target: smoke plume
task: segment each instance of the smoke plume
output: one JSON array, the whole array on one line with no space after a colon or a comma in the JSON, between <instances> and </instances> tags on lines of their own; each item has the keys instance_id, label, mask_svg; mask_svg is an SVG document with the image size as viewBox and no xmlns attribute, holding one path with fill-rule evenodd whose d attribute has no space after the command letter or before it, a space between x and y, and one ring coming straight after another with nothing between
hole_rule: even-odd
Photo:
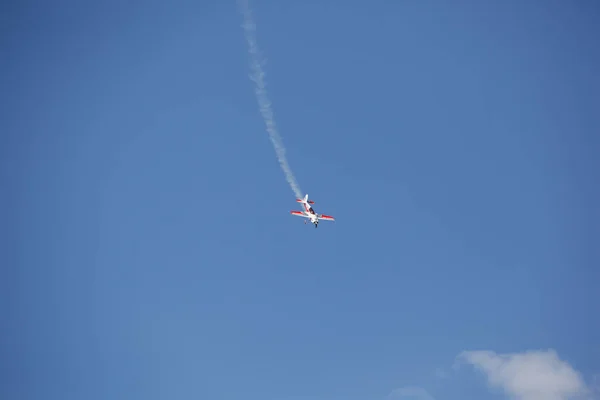
<instances>
[{"instance_id":1,"label":"smoke plume","mask_svg":"<svg viewBox=\"0 0 600 400\"><path fill-rule=\"evenodd\" d=\"M280 165L285 175L288 182L295 194L297 198L303 198L302 193L289 165L285 155L286 150L277 129L270 100L269 100L265 86L265 74L259 53L256 37L256 26L247 0L239 0L239 5L244 18L243 26L249 50L251 73L250 78L255 84L255 91L261 114L265 123L267 131L272 142Z\"/></svg>"}]
</instances>

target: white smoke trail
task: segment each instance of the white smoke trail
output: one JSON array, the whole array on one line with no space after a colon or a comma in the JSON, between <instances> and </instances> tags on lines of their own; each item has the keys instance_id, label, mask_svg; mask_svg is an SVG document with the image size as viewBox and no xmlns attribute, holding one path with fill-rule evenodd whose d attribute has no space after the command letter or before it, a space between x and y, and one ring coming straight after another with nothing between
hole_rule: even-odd
<instances>
[{"instance_id":1,"label":"white smoke trail","mask_svg":"<svg viewBox=\"0 0 600 400\"><path fill-rule=\"evenodd\" d=\"M249 51L251 58L250 64L252 72L250 78L255 84L255 91L261 114L266 125L266 129L273 144L278 159L286 178L297 198L302 198L303 196L285 156L285 148L276 126L270 100L269 100L265 86L264 73L259 56L259 50L257 44L255 32L256 28L249 5L247 0L239 0L239 5L242 11L244 18L244 23L242 26L245 32L245 36L248 43Z\"/></svg>"}]
</instances>

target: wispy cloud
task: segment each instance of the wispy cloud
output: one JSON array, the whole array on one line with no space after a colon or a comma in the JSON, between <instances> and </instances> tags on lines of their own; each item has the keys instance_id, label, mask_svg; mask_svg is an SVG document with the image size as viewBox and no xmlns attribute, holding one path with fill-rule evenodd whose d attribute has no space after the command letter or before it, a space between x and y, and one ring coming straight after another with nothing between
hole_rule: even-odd
<instances>
[{"instance_id":1,"label":"wispy cloud","mask_svg":"<svg viewBox=\"0 0 600 400\"><path fill-rule=\"evenodd\" d=\"M457 358L457 362L470 364L486 375L488 383L491 387L501 389L508 395L517 400L560 400L585 399L590 392L580 373L573 368L570 364L560 359L554 350L545 351L530 351L522 353L498 354L492 351L464 351Z\"/></svg>"}]
</instances>

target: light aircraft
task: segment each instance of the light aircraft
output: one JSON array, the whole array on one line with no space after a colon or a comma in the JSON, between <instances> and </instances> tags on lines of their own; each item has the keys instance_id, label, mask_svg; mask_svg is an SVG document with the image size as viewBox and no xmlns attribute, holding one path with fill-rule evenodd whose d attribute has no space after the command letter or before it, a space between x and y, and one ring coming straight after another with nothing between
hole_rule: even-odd
<instances>
[{"instance_id":1,"label":"light aircraft","mask_svg":"<svg viewBox=\"0 0 600 400\"><path fill-rule=\"evenodd\" d=\"M297 203L302 203L304 210L302 211L291 211L291 214L294 215L310 219L310 221L314 224L316 229L318 226L319 220L324 220L335 221L334 217L322 214L317 214L311 205L314 204L314 201L308 199L308 195L307 193L303 199L296 199ZM307 222L305 219L305 224Z\"/></svg>"}]
</instances>

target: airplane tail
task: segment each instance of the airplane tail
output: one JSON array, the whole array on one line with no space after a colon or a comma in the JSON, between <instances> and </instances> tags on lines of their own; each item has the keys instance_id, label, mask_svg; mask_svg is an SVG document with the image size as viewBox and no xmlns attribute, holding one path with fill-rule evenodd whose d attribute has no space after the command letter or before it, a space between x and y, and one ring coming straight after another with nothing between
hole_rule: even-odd
<instances>
[{"instance_id":1,"label":"airplane tail","mask_svg":"<svg viewBox=\"0 0 600 400\"><path fill-rule=\"evenodd\" d=\"M296 199L297 202L302 203L314 204L314 201L310 200L308 200L308 195L307 193L303 199Z\"/></svg>"}]
</instances>

